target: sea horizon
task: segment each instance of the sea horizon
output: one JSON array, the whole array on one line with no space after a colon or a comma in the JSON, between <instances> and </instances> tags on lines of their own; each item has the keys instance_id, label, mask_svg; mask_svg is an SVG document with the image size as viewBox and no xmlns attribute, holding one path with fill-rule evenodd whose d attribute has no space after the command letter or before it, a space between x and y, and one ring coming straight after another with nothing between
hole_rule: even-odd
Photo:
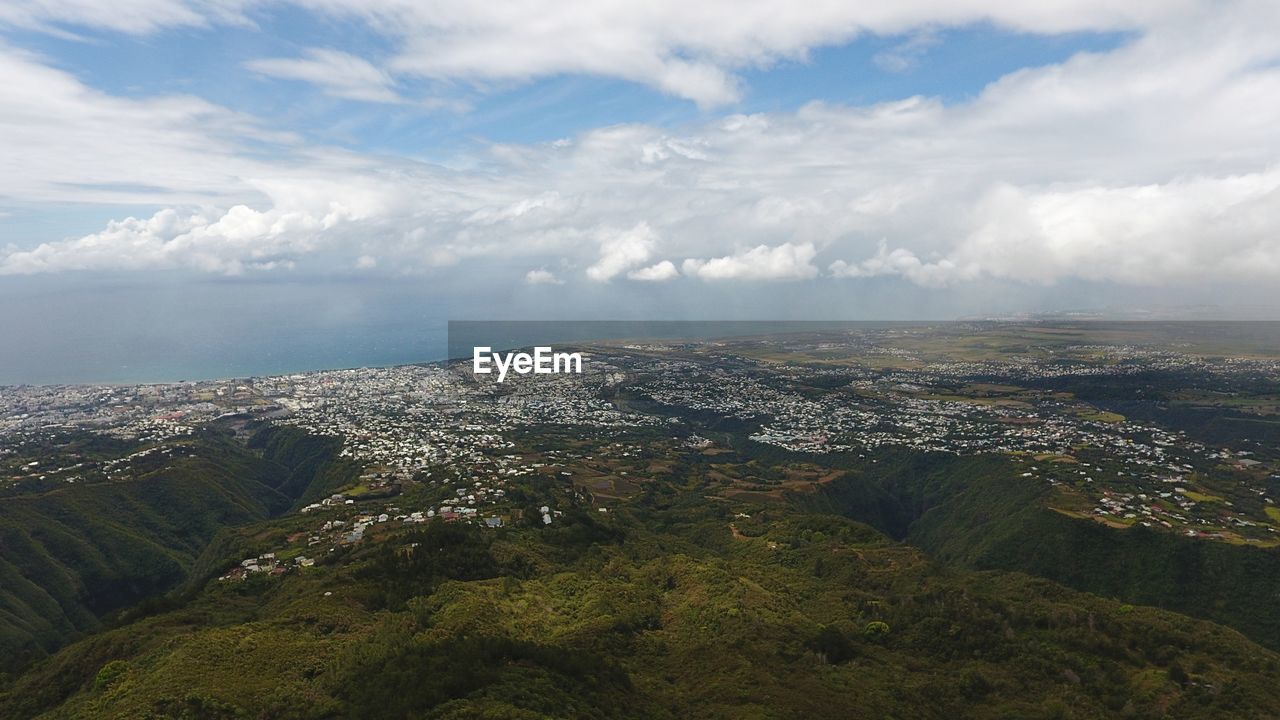
<instances>
[{"instance_id":1,"label":"sea horizon","mask_svg":"<svg viewBox=\"0 0 1280 720\"><path fill-rule=\"evenodd\" d=\"M1110 324L1163 326L1222 334L1235 340L1247 338L1261 351L1280 352L1280 321L1274 320L1131 319L1072 317L988 318L936 320L699 320L427 321L411 326L400 323L349 325L301 328L272 335L247 333L228 343L221 336L217 343L177 343L166 337L133 337L130 341L95 345L93 356L69 352L24 356L19 345L0 349L0 388L27 386L116 385L121 386L214 381L316 372L417 365L465 359L474 345L490 345L495 351L531 347L537 344L629 340L699 341L800 332L835 331L845 327L858 329L996 323L1103 327Z\"/></svg>"}]
</instances>

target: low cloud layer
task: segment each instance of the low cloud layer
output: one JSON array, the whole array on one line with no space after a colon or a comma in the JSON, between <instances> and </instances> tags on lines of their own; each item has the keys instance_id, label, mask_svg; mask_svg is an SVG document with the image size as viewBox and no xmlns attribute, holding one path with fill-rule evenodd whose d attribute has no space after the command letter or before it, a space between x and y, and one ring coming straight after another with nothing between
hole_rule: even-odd
<instances>
[{"instance_id":1,"label":"low cloud layer","mask_svg":"<svg viewBox=\"0 0 1280 720\"><path fill-rule=\"evenodd\" d=\"M816 252L812 243L793 244L785 243L775 247L762 245L730 255L709 259L686 259L683 268L686 275L712 281L725 280L801 280L816 277L819 271L811 264Z\"/></svg>"},{"instance_id":2,"label":"low cloud layer","mask_svg":"<svg viewBox=\"0 0 1280 720\"><path fill-rule=\"evenodd\" d=\"M525 276L526 283L533 285L560 285L564 283L555 274L543 268L539 268L528 271Z\"/></svg>"},{"instance_id":3,"label":"low cloud layer","mask_svg":"<svg viewBox=\"0 0 1280 720\"><path fill-rule=\"evenodd\" d=\"M586 276L594 281L605 282L622 273L643 264L652 257L657 241L657 236L646 222L640 222L629 230L619 231L608 229L601 232L600 255L596 262L586 269Z\"/></svg>"}]
</instances>

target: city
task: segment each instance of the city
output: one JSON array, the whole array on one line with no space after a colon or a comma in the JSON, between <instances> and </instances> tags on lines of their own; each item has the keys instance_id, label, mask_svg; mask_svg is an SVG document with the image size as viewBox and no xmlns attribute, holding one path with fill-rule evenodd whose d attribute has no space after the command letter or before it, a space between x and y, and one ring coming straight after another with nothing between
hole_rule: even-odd
<instances>
[{"instance_id":1,"label":"city","mask_svg":"<svg viewBox=\"0 0 1280 720\"><path fill-rule=\"evenodd\" d=\"M1003 455L1020 464L1025 482L1052 485L1048 504L1063 513L1121 527L1136 523L1209 539L1270 545L1278 543L1277 447L1243 438L1232 449L1195 441L1183 431L1100 409L1055 387L1059 381L1097 381L1160 373L1194 378L1202 385L1174 388L1179 392L1211 393L1219 383L1247 383L1280 375L1280 359L1210 360L1157 347L1064 345L1057 365L1018 355L999 360L935 362L897 346L893 337L864 332L843 340L829 337L786 341L790 362L760 356L776 349L774 340L739 340L694 345L614 344L590 348L584 375L511 377L504 383L471 373L465 363L331 371L262 378L125 387L13 387L0 394L1 481L8 492L57 483L108 481L155 464L153 457L182 453L194 426L233 419L284 425L343 440L341 454L365 468L349 497L426 485L443 491L410 507L384 507L394 522L414 522L437 515L470 522L498 521L511 510L503 497L508 481L537 477L569 486L601 484L600 472L581 468L583 460L543 452L512 453L518 434L552 425L582 427L596 448L613 441L663 442L678 452L677 442L718 424L732 423L750 443L777 447L803 459L837 455L865 460L886 447L929 453ZM58 461L29 459L23 448L51 433L85 431L122 441L130 452L96 460L70 451ZM872 358L879 364L813 362L813 356L851 354ZM370 524L357 515L337 520L354 530L332 536L349 542ZM464 484L451 494L443 486Z\"/></svg>"}]
</instances>

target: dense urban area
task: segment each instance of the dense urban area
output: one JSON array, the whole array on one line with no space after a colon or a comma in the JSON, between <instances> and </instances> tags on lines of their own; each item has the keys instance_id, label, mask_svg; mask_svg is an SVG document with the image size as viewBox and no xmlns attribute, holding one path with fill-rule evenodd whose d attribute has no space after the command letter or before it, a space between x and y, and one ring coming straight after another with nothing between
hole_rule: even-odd
<instances>
[{"instance_id":1,"label":"dense urban area","mask_svg":"<svg viewBox=\"0 0 1280 720\"><path fill-rule=\"evenodd\" d=\"M591 437L627 439L643 428L649 442L668 442L675 452L714 452L713 442L697 435L709 423L740 430L748 442L777 447L803 459L844 454L864 459L879 449L894 447L929 453L1009 455L1024 466L1024 481L1054 486L1050 500L1059 511L1121 526L1137 523L1205 538L1267 544L1277 543L1277 446L1244 438L1219 444L1197 441L1182 430L1112 412L1062 388L1157 376L1189 383L1164 388L1166 394L1194 400L1215 397L1247 411L1275 414L1276 394L1256 396L1220 388L1264 386L1280 376L1277 359L1217 358L1140 345L1063 344L985 360L933 359L908 347L924 330L850 331L846 337L744 339L695 343L619 343L591 348L583 375L514 376L503 384L471 374L465 363L340 370L269 377L154 385L9 387L0 392L0 478L10 491L52 484L112 481L183 450L195 426L226 419L261 420L343 439L342 454L367 468L359 483L301 512L340 510L364 495L389 496L421 483L439 489L420 505L363 503L345 514L324 512L307 544L358 542L369 528L382 523L416 523L434 517L495 525L510 519L505 487L514 480L554 472L570 479L592 456L541 449L515 450L515 433L543 427L575 427ZM130 451L111 458L67 450L34 458L29 448L46 447L49 438L77 430L126 441Z\"/></svg>"}]
</instances>

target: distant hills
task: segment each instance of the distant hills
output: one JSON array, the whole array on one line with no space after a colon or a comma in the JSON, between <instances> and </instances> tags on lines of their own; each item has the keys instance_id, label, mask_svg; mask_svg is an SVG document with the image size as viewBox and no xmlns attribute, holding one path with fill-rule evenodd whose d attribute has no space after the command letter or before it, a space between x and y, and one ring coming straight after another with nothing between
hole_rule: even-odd
<instances>
[{"instance_id":1,"label":"distant hills","mask_svg":"<svg viewBox=\"0 0 1280 720\"><path fill-rule=\"evenodd\" d=\"M1280 306L1244 305L1184 305L1162 306L1157 305L1145 307L1114 307L1067 309L1052 311L966 316L957 319L967 321L982 320L1023 322L1028 321L1248 321L1280 321Z\"/></svg>"}]
</instances>

